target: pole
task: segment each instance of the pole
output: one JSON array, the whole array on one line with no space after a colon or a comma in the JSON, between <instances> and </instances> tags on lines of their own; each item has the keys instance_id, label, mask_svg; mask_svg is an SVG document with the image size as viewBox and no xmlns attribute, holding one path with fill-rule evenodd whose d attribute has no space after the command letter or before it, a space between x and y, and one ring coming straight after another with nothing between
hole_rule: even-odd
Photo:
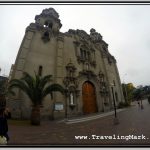
<instances>
[{"instance_id":1,"label":"pole","mask_svg":"<svg viewBox=\"0 0 150 150\"><path fill-rule=\"evenodd\" d=\"M66 122L68 120L67 115L67 97L66 100Z\"/></svg>"},{"instance_id":2,"label":"pole","mask_svg":"<svg viewBox=\"0 0 150 150\"><path fill-rule=\"evenodd\" d=\"M114 124L115 125L119 124L119 121L117 117L116 106L114 94L114 90L113 87L111 87L112 91L113 99L114 109L115 113Z\"/></svg>"},{"instance_id":3,"label":"pole","mask_svg":"<svg viewBox=\"0 0 150 150\"><path fill-rule=\"evenodd\" d=\"M113 87L111 87L112 91L113 99L114 108L115 114L115 118L117 118L116 107L116 105L114 97L114 92Z\"/></svg>"}]
</instances>

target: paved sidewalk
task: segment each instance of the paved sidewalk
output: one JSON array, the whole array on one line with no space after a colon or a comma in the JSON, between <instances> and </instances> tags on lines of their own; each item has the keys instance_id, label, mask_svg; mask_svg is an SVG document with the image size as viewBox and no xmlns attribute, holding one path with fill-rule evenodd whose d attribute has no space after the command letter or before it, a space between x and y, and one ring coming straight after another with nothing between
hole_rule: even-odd
<instances>
[{"instance_id":1,"label":"paved sidewalk","mask_svg":"<svg viewBox=\"0 0 150 150\"><path fill-rule=\"evenodd\" d=\"M87 116L85 116L73 119L67 119L67 120L65 119L62 121L59 122L65 122L67 124L71 124L75 123L84 122L97 119L112 115L114 114L114 110L112 111L103 113ZM117 109L116 112L118 113L122 111L127 110L125 108L123 109Z\"/></svg>"},{"instance_id":2,"label":"paved sidewalk","mask_svg":"<svg viewBox=\"0 0 150 150\"><path fill-rule=\"evenodd\" d=\"M150 104L148 104L147 100L143 100L144 108L142 111L136 103L132 106L118 113L117 114L120 124L116 125L115 126L113 122L114 118L114 114L109 115L101 118L97 118L93 120L89 120L84 122L80 122L71 124L66 124L65 122L53 121L42 121L40 126L31 126L28 122L23 124L14 125L9 123L9 132L10 138L9 145L45 145L50 146L73 145L87 145L85 146L92 145L100 146L105 145L114 145L118 144L122 146L125 145L145 145L150 144L150 121L149 117L150 111ZM133 140L119 139L113 140L115 139L92 139L93 135L100 136L126 136L130 135L139 136L143 136L147 137L144 139L137 139ZM87 139L76 139L75 136L87 136Z\"/></svg>"}]
</instances>

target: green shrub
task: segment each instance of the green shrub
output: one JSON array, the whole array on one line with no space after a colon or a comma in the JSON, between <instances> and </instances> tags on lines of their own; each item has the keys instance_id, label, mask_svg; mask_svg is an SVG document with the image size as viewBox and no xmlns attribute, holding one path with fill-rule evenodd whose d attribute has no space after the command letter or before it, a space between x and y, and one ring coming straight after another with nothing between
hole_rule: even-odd
<instances>
[{"instance_id":1,"label":"green shrub","mask_svg":"<svg viewBox=\"0 0 150 150\"><path fill-rule=\"evenodd\" d=\"M118 104L118 108L122 108L130 106L130 104L126 102L121 102Z\"/></svg>"}]
</instances>

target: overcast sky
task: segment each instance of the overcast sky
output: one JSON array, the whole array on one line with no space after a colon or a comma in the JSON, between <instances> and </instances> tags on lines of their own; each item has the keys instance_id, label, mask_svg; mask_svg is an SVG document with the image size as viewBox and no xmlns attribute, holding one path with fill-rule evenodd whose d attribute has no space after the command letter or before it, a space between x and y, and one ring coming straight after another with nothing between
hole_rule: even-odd
<instances>
[{"instance_id":1,"label":"overcast sky","mask_svg":"<svg viewBox=\"0 0 150 150\"><path fill-rule=\"evenodd\" d=\"M0 75L8 75L10 70L11 64L14 63L27 26L32 22L34 22L35 15L37 15L41 13L43 9L52 7L59 13L59 17L61 21L62 25L61 32L65 32L71 29L80 29L85 30L89 35L91 27L93 28L102 35L105 42L109 44L109 51L116 59L121 81L127 83L132 82L135 86L142 85L150 85L150 21L150 5L40 5L9 5L5 6L0 4L0 67L2 70Z\"/></svg>"}]
</instances>

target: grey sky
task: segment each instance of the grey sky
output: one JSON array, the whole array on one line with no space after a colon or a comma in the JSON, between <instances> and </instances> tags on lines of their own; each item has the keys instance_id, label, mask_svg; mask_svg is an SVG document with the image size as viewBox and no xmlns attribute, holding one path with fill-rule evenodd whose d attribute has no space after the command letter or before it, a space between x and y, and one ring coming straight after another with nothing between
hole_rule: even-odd
<instances>
[{"instance_id":1,"label":"grey sky","mask_svg":"<svg viewBox=\"0 0 150 150\"><path fill-rule=\"evenodd\" d=\"M0 8L0 47L0 67L2 68L1 75L5 74L8 75L10 70L11 64L15 63L15 59L25 32L25 28L32 22L34 22L35 15L37 15L41 13L43 9L53 7L59 14L62 25L61 32L65 32L71 29L83 29L89 34L90 29L93 28L102 35L105 42L109 44L109 50L111 54L115 56L121 79L122 82L132 82L135 86L142 85L150 85L150 68L149 70L150 62L149 58L150 56L150 18L149 20L150 12L150 5L56 5L41 5L43 6L35 5L26 6L24 5L9 5L5 6L1 5Z\"/></svg>"}]
</instances>

